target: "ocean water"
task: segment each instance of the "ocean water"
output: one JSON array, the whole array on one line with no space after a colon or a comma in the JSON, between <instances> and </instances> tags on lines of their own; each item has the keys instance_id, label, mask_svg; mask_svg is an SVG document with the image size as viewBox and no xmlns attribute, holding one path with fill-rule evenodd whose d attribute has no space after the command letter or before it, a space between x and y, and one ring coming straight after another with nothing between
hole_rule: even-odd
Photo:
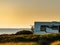
<instances>
[{"instance_id":1,"label":"ocean water","mask_svg":"<svg viewBox=\"0 0 60 45\"><path fill-rule=\"evenodd\" d=\"M29 30L30 32L30 28L0 28L0 34L14 34L19 31L25 30Z\"/></svg>"}]
</instances>

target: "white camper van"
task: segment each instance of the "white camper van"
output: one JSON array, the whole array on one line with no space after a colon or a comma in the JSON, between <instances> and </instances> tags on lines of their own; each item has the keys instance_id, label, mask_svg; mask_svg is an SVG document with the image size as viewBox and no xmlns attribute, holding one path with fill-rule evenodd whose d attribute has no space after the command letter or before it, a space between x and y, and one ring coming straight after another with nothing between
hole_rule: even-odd
<instances>
[{"instance_id":1,"label":"white camper van","mask_svg":"<svg viewBox=\"0 0 60 45\"><path fill-rule=\"evenodd\" d=\"M60 32L60 22L35 22L34 25L34 34L41 34L52 33L56 33Z\"/></svg>"}]
</instances>

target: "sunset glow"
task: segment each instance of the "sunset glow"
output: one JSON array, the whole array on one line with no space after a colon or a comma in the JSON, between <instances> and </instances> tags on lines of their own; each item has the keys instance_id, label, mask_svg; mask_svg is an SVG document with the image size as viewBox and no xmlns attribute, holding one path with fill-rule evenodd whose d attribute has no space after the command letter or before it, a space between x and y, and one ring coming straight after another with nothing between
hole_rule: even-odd
<instances>
[{"instance_id":1,"label":"sunset glow","mask_svg":"<svg viewBox=\"0 0 60 45\"><path fill-rule=\"evenodd\" d=\"M2 28L7 27L5 28L9 27L7 28L16 27L14 28L21 27L19 28L32 27L29 25L33 25L35 21L60 21L60 0L0 0L0 28Z\"/></svg>"}]
</instances>

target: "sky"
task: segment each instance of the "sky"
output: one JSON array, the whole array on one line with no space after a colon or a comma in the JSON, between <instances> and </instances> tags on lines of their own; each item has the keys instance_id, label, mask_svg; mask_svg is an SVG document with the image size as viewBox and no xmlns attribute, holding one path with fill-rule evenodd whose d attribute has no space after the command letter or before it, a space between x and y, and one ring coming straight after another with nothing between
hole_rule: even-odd
<instances>
[{"instance_id":1,"label":"sky","mask_svg":"<svg viewBox=\"0 0 60 45\"><path fill-rule=\"evenodd\" d=\"M41 22L42 21L60 21L60 0L0 0L0 28L28 28L32 26L30 25L34 25L34 22L37 21Z\"/></svg>"}]
</instances>

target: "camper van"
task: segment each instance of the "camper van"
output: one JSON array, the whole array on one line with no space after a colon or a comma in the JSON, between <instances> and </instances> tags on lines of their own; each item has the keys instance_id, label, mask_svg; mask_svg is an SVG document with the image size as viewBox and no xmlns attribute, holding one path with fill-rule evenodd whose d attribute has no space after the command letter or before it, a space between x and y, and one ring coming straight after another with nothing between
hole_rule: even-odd
<instances>
[{"instance_id":1,"label":"camper van","mask_svg":"<svg viewBox=\"0 0 60 45\"><path fill-rule=\"evenodd\" d=\"M54 33L59 33L60 31L60 22L35 22L34 25L34 34L41 34Z\"/></svg>"}]
</instances>

